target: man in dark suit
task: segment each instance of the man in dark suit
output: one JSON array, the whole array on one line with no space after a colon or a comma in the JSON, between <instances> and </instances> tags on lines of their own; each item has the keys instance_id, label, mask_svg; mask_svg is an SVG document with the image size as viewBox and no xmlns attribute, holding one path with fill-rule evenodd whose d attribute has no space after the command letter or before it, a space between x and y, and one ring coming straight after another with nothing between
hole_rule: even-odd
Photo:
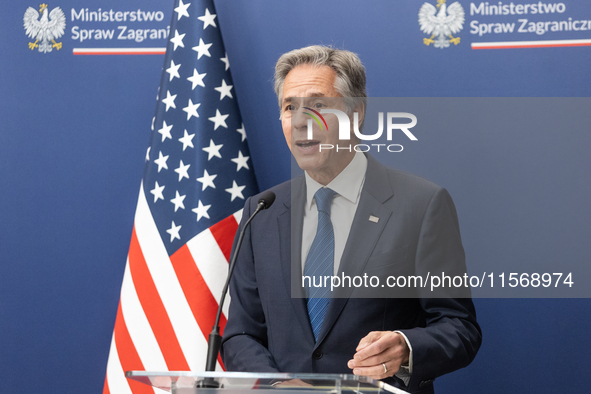
<instances>
[{"instance_id":1,"label":"man in dark suit","mask_svg":"<svg viewBox=\"0 0 591 394\"><path fill-rule=\"evenodd\" d=\"M465 261L454 204L446 190L422 178L386 168L371 156L345 149L340 150L320 148L339 145L338 121L335 115L325 115L326 127L314 126L312 137L308 136L309 113L328 108L337 109L349 114L358 112L360 129L365 111L365 71L357 56L351 52L316 46L289 52L280 58L276 67L275 86L280 105L283 131L291 151L305 175L272 188L277 197L272 207L260 213L246 232L231 284L231 303L223 340L222 355L228 371L351 373L380 379L411 392L432 393L434 378L469 365L482 342L471 298L427 297L422 289L412 289L412 293L383 293L390 288L373 289L369 286L344 286L334 291L315 284L314 279L332 275L339 277L377 276L384 283L388 276L415 276L439 273L462 275L465 271ZM246 201L241 227L254 210L258 200L256 196Z\"/></svg>"}]
</instances>

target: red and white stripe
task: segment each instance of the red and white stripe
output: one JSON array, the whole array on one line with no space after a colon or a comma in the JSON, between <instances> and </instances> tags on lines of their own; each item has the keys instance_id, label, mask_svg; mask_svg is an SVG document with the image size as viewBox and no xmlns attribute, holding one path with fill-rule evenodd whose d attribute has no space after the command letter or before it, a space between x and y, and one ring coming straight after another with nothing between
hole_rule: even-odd
<instances>
[{"instance_id":1,"label":"red and white stripe","mask_svg":"<svg viewBox=\"0 0 591 394\"><path fill-rule=\"evenodd\" d=\"M204 371L207 348L207 338L213 326L222 288L227 274L229 257L235 232L241 217L241 210L197 235L169 257L164 246L145 197L142 183L140 190L134 225L124 277L108 363L104 393L152 393L161 391L125 378L124 373L129 370L164 371ZM229 300L224 305L220 328L224 331ZM219 357L217 369L222 370L223 366Z\"/></svg>"},{"instance_id":2,"label":"red and white stripe","mask_svg":"<svg viewBox=\"0 0 591 394\"><path fill-rule=\"evenodd\" d=\"M572 40L550 40L528 41L516 41L494 42L485 42L477 43L475 42L471 43L471 49L502 49L525 48L561 47L591 46L591 39L574 39Z\"/></svg>"},{"instance_id":3,"label":"red and white stripe","mask_svg":"<svg viewBox=\"0 0 591 394\"><path fill-rule=\"evenodd\" d=\"M158 47L154 48L73 48L73 55L164 55L166 51L165 47Z\"/></svg>"}]
</instances>

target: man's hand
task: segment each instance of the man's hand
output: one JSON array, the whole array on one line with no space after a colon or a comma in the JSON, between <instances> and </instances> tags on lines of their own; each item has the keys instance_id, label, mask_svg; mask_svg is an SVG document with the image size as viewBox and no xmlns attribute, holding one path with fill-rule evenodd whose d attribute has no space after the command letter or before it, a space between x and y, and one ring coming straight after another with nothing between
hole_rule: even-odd
<instances>
[{"instance_id":1,"label":"man's hand","mask_svg":"<svg viewBox=\"0 0 591 394\"><path fill-rule=\"evenodd\" d=\"M410 350L404 338L400 333L388 331L375 331L362 338L357 347L353 359L348 362L348 367L352 369L354 374L367 376L377 380L393 376L399 369L402 364L408 363Z\"/></svg>"}]
</instances>

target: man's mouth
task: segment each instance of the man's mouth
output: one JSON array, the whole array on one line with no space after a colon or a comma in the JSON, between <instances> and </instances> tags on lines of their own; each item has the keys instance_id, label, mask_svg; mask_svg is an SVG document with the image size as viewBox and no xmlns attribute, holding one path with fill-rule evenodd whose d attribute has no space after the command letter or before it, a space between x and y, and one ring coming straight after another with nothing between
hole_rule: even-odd
<instances>
[{"instance_id":1,"label":"man's mouth","mask_svg":"<svg viewBox=\"0 0 591 394\"><path fill-rule=\"evenodd\" d=\"M297 143L295 145L304 150L309 150L313 149L320 144L320 141L314 140L303 140L295 142Z\"/></svg>"}]
</instances>

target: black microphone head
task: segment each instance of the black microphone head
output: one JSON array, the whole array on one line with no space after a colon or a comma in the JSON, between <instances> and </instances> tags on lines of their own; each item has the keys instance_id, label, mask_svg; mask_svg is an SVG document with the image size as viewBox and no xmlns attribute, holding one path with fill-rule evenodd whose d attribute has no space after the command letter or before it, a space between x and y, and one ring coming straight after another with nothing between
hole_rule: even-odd
<instances>
[{"instance_id":1,"label":"black microphone head","mask_svg":"<svg viewBox=\"0 0 591 394\"><path fill-rule=\"evenodd\" d=\"M274 192L268 190L264 192L263 192L260 197L258 202L259 204L263 204L263 209L267 209L272 205L275 200L276 196Z\"/></svg>"}]
</instances>

